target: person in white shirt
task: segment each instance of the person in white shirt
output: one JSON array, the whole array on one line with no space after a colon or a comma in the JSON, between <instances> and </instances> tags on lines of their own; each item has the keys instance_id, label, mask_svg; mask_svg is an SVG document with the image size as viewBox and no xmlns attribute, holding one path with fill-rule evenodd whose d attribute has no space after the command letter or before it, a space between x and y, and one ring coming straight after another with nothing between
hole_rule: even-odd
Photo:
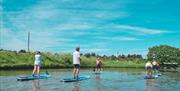
<instances>
[{"instance_id":1,"label":"person in white shirt","mask_svg":"<svg viewBox=\"0 0 180 91\"><path fill-rule=\"evenodd\" d=\"M79 53L80 49L81 48L77 47L75 52L73 54L73 59L74 69L74 73L73 71L74 75L74 79L78 79L79 72L80 66L80 51Z\"/></svg>"},{"instance_id":2,"label":"person in white shirt","mask_svg":"<svg viewBox=\"0 0 180 91\"><path fill-rule=\"evenodd\" d=\"M35 55L34 68L32 75L34 76L35 73L39 75L40 72L41 60L42 62L41 53L38 51Z\"/></svg>"},{"instance_id":3,"label":"person in white shirt","mask_svg":"<svg viewBox=\"0 0 180 91\"><path fill-rule=\"evenodd\" d=\"M150 61L148 61L145 65L145 69L147 70L147 74L148 76L152 76L152 67L153 67Z\"/></svg>"}]
</instances>

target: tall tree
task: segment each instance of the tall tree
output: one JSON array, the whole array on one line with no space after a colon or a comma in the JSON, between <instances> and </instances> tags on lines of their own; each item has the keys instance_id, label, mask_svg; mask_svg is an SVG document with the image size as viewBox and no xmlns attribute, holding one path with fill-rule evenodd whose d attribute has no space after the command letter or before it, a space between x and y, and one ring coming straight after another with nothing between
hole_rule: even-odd
<instances>
[{"instance_id":1,"label":"tall tree","mask_svg":"<svg viewBox=\"0 0 180 91\"><path fill-rule=\"evenodd\" d=\"M148 60L156 59L158 61L162 64L164 62L180 62L180 49L170 46L166 45L162 45L158 46L155 46L151 48L149 48L149 51L147 56L148 58Z\"/></svg>"}]
</instances>

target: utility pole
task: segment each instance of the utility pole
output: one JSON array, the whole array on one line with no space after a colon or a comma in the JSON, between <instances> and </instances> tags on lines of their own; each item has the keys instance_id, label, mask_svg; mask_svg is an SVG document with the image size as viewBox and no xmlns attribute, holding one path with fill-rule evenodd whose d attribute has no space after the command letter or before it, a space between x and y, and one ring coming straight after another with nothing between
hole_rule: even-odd
<instances>
[{"instance_id":1,"label":"utility pole","mask_svg":"<svg viewBox=\"0 0 180 91\"><path fill-rule=\"evenodd\" d=\"M117 58L117 62L119 58L118 57L119 52L118 51L116 56Z\"/></svg>"},{"instance_id":2,"label":"utility pole","mask_svg":"<svg viewBox=\"0 0 180 91\"><path fill-rule=\"evenodd\" d=\"M29 49L30 45L30 32L28 32L28 52L30 52L30 47Z\"/></svg>"}]
</instances>

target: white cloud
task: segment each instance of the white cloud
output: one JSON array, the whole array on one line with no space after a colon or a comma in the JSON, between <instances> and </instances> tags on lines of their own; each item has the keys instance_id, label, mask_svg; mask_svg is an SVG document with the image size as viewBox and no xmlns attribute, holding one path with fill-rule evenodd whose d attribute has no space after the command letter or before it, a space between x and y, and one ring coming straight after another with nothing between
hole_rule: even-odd
<instances>
[{"instance_id":1,"label":"white cloud","mask_svg":"<svg viewBox=\"0 0 180 91\"><path fill-rule=\"evenodd\" d=\"M123 25L117 25L115 26L114 27L114 28L123 29L130 31L131 29L131 31L135 31L141 34L141 33L146 34L161 34L170 32L166 30L153 29L142 27L137 26Z\"/></svg>"},{"instance_id":2,"label":"white cloud","mask_svg":"<svg viewBox=\"0 0 180 91\"><path fill-rule=\"evenodd\" d=\"M121 36L123 37L113 37L110 39L115 40L122 40L129 41L133 41L140 40L140 39L133 37L127 37Z\"/></svg>"},{"instance_id":3,"label":"white cloud","mask_svg":"<svg viewBox=\"0 0 180 91\"><path fill-rule=\"evenodd\" d=\"M76 22L72 21L70 22L64 22L64 23L59 25L54 28L57 30L85 30L90 29L94 27L94 25L86 23L81 22L81 23Z\"/></svg>"},{"instance_id":4,"label":"white cloud","mask_svg":"<svg viewBox=\"0 0 180 91\"><path fill-rule=\"evenodd\" d=\"M105 36L107 37L104 36L102 37L96 37L99 39L112 40L126 41L133 41L142 40L134 37L120 36L110 37L112 36Z\"/></svg>"},{"instance_id":5,"label":"white cloud","mask_svg":"<svg viewBox=\"0 0 180 91\"><path fill-rule=\"evenodd\" d=\"M6 28L2 27L0 32L1 34L1 38L0 36L1 40L0 39L1 42L0 47L4 49L16 50L25 49L26 49L26 46L27 42L25 42L23 38L20 39L19 37L21 36L16 36L17 33L14 32Z\"/></svg>"},{"instance_id":6,"label":"white cloud","mask_svg":"<svg viewBox=\"0 0 180 91\"><path fill-rule=\"evenodd\" d=\"M91 52L99 53L104 52L106 52L110 49L104 48L85 48L80 51L87 53L86 52L90 53Z\"/></svg>"}]
</instances>

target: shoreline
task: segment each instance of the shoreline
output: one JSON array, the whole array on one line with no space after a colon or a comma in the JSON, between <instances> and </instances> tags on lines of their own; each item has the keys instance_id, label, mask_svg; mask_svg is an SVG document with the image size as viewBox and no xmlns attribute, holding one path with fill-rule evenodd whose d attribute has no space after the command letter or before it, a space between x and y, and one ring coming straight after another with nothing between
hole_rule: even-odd
<instances>
[{"instance_id":1,"label":"shoreline","mask_svg":"<svg viewBox=\"0 0 180 91\"><path fill-rule=\"evenodd\" d=\"M33 69L33 65L32 67L0 67L0 70L10 70L14 69L15 70L28 69ZM41 67L41 69L69 69L69 68L73 69L75 67L60 67L62 66L58 67L60 66L56 66L54 67ZM144 69L144 67L116 67L106 66L101 68L131 68ZM82 66L80 67L84 69L85 68L89 68L93 69L95 67L91 66L88 66L84 67L86 66Z\"/></svg>"},{"instance_id":2,"label":"shoreline","mask_svg":"<svg viewBox=\"0 0 180 91\"><path fill-rule=\"evenodd\" d=\"M3 70L5 71L12 70L32 70L33 68L33 66L29 67L0 67L0 71L4 71ZM55 66L53 67L44 67L40 68L43 70L50 69L73 69L73 67L65 67L59 66ZM122 68L133 69L146 69L143 67L117 67L105 66L101 68L105 69L110 68L110 69L114 68L118 68L116 69L121 68L124 69ZM166 70L162 69L159 71L164 72L180 72L180 68L179 68L175 70L170 69L172 70L170 70L164 69ZM81 66L82 69L92 69L95 67L89 66Z\"/></svg>"}]
</instances>

